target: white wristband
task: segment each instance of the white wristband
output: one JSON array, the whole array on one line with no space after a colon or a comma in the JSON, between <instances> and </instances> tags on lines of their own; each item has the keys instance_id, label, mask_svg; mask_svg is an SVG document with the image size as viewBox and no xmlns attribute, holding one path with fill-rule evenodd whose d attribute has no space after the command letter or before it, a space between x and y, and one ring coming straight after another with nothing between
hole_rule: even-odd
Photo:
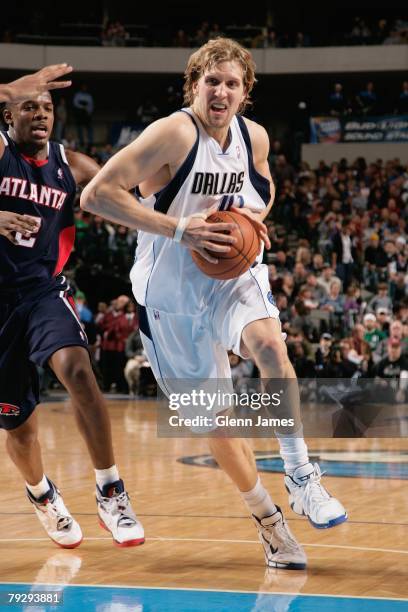
<instances>
[{"instance_id":1,"label":"white wristband","mask_svg":"<svg viewBox=\"0 0 408 612\"><path fill-rule=\"evenodd\" d=\"M178 224L175 230L173 238L174 241L179 243L181 240L185 230L189 221L189 217L181 217L178 222Z\"/></svg>"},{"instance_id":2,"label":"white wristband","mask_svg":"<svg viewBox=\"0 0 408 612\"><path fill-rule=\"evenodd\" d=\"M196 213L191 215L187 217L182 217L180 218L173 237L173 241L180 243L183 236L185 230L191 218L201 218L205 220L208 216L202 212L200 213Z\"/></svg>"}]
</instances>

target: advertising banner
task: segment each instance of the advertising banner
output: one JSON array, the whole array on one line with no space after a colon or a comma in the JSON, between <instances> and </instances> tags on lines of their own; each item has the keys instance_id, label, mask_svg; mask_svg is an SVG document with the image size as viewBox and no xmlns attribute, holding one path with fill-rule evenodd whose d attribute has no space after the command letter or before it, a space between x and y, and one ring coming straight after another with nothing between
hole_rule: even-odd
<instances>
[{"instance_id":1,"label":"advertising banner","mask_svg":"<svg viewBox=\"0 0 408 612\"><path fill-rule=\"evenodd\" d=\"M388 116L374 117L354 117L352 116L344 118L324 117L314 117L310 119L311 127L311 143L315 144L319 143L352 142L408 142L408 115L399 116L393 115Z\"/></svg>"}]
</instances>

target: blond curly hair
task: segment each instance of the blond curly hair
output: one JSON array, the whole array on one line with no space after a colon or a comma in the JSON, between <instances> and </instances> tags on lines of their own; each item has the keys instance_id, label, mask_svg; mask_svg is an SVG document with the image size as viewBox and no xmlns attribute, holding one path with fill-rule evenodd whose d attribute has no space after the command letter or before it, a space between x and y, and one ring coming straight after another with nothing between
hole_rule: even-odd
<instances>
[{"instance_id":1,"label":"blond curly hair","mask_svg":"<svg viewBox=\"0 0 408 612\"><path fill-rule=\"evenodd\" d=\"M248 105L252 103L250 99L250 94L256 81L255 74L255 64L250 52L234 40L222 37L210 40L190 56L184 75L185 82L183 87L185 104L189 106L193 104L194 99L193 86L200 78L206 69L210 69L223 62L235 61L241 66L243 73L243 81L245 93L245 97L240 106L239 111L241 114Z\"/></svg>"}]
</instances>

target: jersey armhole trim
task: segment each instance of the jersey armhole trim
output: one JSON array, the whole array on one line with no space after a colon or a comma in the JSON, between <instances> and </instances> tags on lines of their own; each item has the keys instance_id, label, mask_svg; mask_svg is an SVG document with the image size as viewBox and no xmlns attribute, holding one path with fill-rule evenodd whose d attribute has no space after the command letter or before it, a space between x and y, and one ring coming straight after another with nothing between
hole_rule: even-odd
<instances>
[{"instance_id":1,"label":"jersey armhole trim","mask_svg":"<svg viewBox=\"0 0 408 612\"><path fill-rule=\"evenodd\" d=\"M147 310L145 306L138 304L137 303L137 308L139 320L139 328L142 333L148 338L152 341L154 341L153 340L148 319L147 314Z\"/></svg>"},{"instance_id":2,"label":"jersey armhole trim","mask_svg":"<svg viewBox=\"0 0 408 612\"><path fill-rule=\"evenodd\" d=\"M61 144L59 144L60 152L62 159L63 160L65 164L69 166L69 163L67 159L64 146Z\"/></svg>"},{"instance_id":3,"label":"jersey armhole trim","mask_svg":"<svg viewBox=\"0 0 408 612\"><path fill-rule=\"evenodd\" d=\"M9 146L7 145L9 144L7 139L5 135L4 135L2 131L0 131L0 135L3 141L5 146Z\"/></svg>"},{"instance_id":4,"label":"jersey armhole trim","mask_svg":"<svg viewBox=\"0 0 408 612\"><path fill-rule=\"evenodd\" d=\"M168 184L155 194L156 201L154 205L154 209L167 215L168 210L177 194L180 190L191 170L194 164L197 154L200 134L198 126L194 118L187 112L182 109L176 112L183 112L190 117L196 129L196 140L184 161Z\"/></svg>"}]
</instances>

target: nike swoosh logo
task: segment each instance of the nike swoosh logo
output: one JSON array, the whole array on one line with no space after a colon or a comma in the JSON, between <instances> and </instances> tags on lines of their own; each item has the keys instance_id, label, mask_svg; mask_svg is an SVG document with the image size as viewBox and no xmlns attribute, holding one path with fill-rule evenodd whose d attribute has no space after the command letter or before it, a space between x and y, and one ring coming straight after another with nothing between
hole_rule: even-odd
<instances>
[{"instance_id":1,"label":"nike swoosh logo","mask_svg":"<svg viewBox=\"0 0 408 612\"><path fill-rule=\"evenodd\" d=\"M265 538L263 534L262 533L262 537L266 544L269 546L272 553L273 554L277 553L278 552L278 548L275 549L269 541Z\"/></svg>"}]
</instances>

